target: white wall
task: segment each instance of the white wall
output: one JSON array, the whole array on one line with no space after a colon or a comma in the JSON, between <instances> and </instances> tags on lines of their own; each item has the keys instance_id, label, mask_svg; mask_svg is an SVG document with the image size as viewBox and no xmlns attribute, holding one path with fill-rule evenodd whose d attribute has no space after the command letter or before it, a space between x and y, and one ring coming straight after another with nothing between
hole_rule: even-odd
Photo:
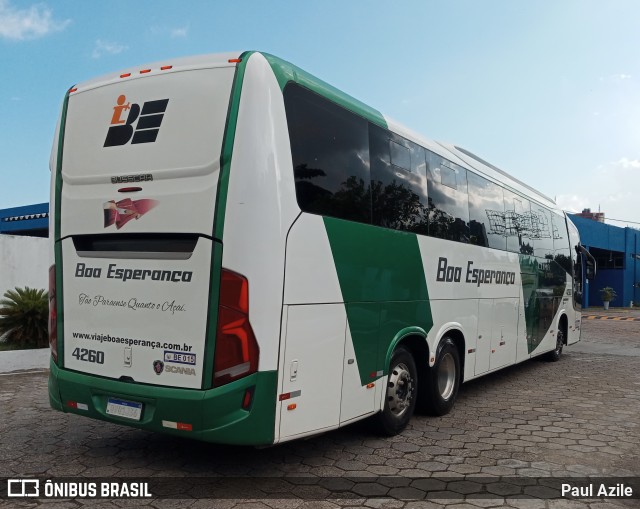
<instances>
[{"instance_id":1,"label":"white wall","mask_svg":"<svg viewBox=\"0 0 640 509\"><path fill-rule=\"evenodd\" d=\"M28 287L48 290L49 238L43 238L0 234L0 298L8 290L17 287Z\"/></svg>"}]
</instances>

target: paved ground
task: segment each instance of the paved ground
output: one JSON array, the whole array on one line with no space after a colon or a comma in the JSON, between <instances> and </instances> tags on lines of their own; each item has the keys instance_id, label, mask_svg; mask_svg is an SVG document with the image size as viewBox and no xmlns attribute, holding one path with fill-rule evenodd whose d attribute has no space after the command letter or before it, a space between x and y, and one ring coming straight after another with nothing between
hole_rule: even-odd
<instances>
[{"instance_id":1,"label":"paved ground","mask_svg":"<svg viewBox=\"0 0 640 509\"><path fill-rule=\"evenodd\" d=\"M414 508L449 507L463 509L475 507L572 508L640 507L640 500L616 502L498 498L511 492L496 485L496 493L488 498L442 498L419 500L425 478L444 476L512 476L522 480L551 476L640 476L640 355L640 321L584 320L582 343L566 349L560 362L550 363L534 360L464 385L453 413L441 418L416 417L401 436L381 439L359 424L311 439L260 450L249 448L223 447L167 437L51 411L47 399L47 374L39 372L0 376L0 477L32 475L57 477L68 476L154 476L179 477L231 475L240 477L241 500L153 500L143 502L151 507L249 507L326 508L348 506ZM286 498L253 499L252 488L265 488L264 477L300 478L301 486L293 491L307 500ZM347 485L357 498L322 500L331 495L331 486L307 485L315 475L347 483L346 476L363 477L385 476L388 481ZM43 507L140 507L140 502L101 500L85 501L47 501ZM17 506L14 502L0 501L0 508ZM465 493L470 487L460 483L458 491ZM383 495L387 498L366 498L366 494ZM607 353L596 350L603 344ZM252 482L247 476L263 478ZM23 507L37 506L36 500Z\"/></svg>"}]
</instances>

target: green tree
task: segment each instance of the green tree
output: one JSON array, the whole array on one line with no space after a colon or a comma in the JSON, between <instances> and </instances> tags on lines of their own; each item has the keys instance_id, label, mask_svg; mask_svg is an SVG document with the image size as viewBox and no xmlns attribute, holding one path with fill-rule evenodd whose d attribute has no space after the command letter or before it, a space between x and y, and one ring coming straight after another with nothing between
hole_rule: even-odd
<instances>
[{"instance_id":1,"label":"green tree","mask_svg":"<svg viewBox=\"0 0 640 509\"><path fill-rule=\"evenodd\" d=\"M0 337L4 337L4 341L13 345L26 348L41 347L46 347L48 343L48 294L45 290L26 287L6 291L0 303Z\"/></svg>"}]
</instances>

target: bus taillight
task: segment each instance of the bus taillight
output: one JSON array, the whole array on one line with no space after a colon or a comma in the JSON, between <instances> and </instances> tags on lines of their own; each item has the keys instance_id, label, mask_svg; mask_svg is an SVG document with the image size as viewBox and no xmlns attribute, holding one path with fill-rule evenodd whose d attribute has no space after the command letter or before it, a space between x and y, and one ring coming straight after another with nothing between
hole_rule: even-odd
<instances>
[{"instance_id":1,"label":"bus taillight","mask_svg":"<svg viewBox=\"0 0 640 509\"><path fill-rule=\"evenodd\" d=\"M218 311L218 322L214 363L214 377L213 384L217 387L244 377L257 371L259 355L259 348L249 321L249 311L248 282L246 278L223 268L221 277L220 294L220 299Z\"/></svg>"},{"instance_id":2,"label":"bus taillight","mask_svg":"<svg viewBox=\"0 0 640 509\"><path fill-rule=\"evenodd\" d=\"M57 302L56 297L56 275L55 264L49 267L49 321L48 326L49 338L49 342L52 358L57 365L58 356L57 349L57 313L56 306Z\"/></svg>"}]
</instances>

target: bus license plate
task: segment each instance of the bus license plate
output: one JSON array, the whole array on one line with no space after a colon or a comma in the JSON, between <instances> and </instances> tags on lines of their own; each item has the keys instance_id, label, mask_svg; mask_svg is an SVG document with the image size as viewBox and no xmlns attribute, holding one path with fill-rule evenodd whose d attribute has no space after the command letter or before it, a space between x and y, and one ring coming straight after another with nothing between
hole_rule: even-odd
<instances>
[{"instance_id":1,"label":"bus license plate","mask_svg":"<svg viewBox=\"0 0 640 509\"><path fill-rule=\"evenodd\" d=\"M141 420L142 403L128 401L115 398L109 398L106 409L107 414L126 418L134 420Z\"/></svg>"}]
</instances>

